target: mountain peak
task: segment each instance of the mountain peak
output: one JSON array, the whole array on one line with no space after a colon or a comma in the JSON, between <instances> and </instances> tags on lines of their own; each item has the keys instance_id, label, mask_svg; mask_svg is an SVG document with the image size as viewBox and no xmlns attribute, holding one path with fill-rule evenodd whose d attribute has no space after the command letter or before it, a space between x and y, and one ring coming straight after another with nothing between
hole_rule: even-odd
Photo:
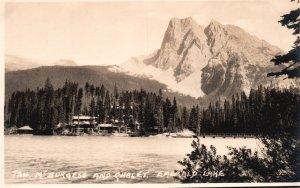
<instances>
[{"instance_id":1,"label":"mountain peak","mask_svg":"<svg viewBox=\"0 0 300 188\"><path fill-rule=\"evenodd\" d=\"M181 22L194 21L192 17L181 18L173 17L173 19L172 17L170 21L173 22Z\"/></svg>"},{"instance_id":2,"label":"mountain peak","mask_svg":"<svg viewBox=\"0 0 300 188\"><path fill-rule=\"evenodd\" d=\"M175 69L178 65L178 59L182 58L181 56L187 53L186 49L191 48L198 39L202 32L203 34L203 28L199 25L197 23L191 16L186 18L172 18L169 23L169 25L165 33L161 46L159 53L155 57L151 59L151 61L155 67L158 67L164 70L171 68Z\"/></svg>"},{"instance_id":3,"label":"mountain peak","mask_svg":"<svg viewBox=\"0 0 300 188\"><path fill-rule=\"evenodd\" d=\"M223 25L214 19L212 19L208 26L205 28L205 33L208 33L210 31L214 32L214 33L218 31L222 30L223 26Z\"/></svg>"},{"instance_id":4,"label":"mountain peak","mask_svg":"<svg viewBox=\"0 0 300 188\"><path fill-rule=\"evenodd\" d=\"M271 79L265 77L266 70L275 69L269 62L276 54L281 53L281 50L253 36L237 26L224 25L214 19L204 28L196 23L192 17L185 18L172 18L166 31L162 43L161 48L155 53L132 63L132 67L136 68L138 64L142 64L139 69L139 74L141 74L143 68L148 75L152 75L152 78L163 82L174 90L188 94L192 93L199 96L230 96L242 90L248 92L259 85L267 85Z\"/></svg>"},{"instance_id":5,"label":"mountain peak","mask_svg":"<svg viewBox=\"0 0 300 188\"><path fill-rule=\"evenodd\" d=\"M172 28L179 27L186 27L190 28L191 27L197 27L198 25L195 20L191 17L186 17L188 18L181 18L183 19L177 18L172 18L170 21L169 26L174 27Z\"/></svg>"},{"instance_id":6,"label":"mountain peak","mask_svg":"<svg viewBox=\"0 0 300 188\"><path fill-rule=\"evenodd\" d=\"M215 19L211 19L210 24L208 25L221 26L222 26L222 24L216 20Z\"/></svg>"}]
</instances>

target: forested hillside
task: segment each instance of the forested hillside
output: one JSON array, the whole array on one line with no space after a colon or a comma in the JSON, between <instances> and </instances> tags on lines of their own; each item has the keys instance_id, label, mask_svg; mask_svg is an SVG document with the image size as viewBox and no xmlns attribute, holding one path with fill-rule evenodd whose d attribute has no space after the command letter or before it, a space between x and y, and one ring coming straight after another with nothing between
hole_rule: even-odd
<instances>
[{"instance_id":1,"label":"forested hillside","mask_svg":"<svg viewBox=\"0 0 300 188\"><path fill-rule=\"evenodd\" d=\"M43 87L34 90L18 91L13 93L9 98L6 108L6 122L8 126L15 126L20 127L27 124L38 131L48 133L52 132L57 124L65 125L70 124L72 117L75 115L83 114L97 117L97 123L110 123L117 119L127 124L137 121L141 123L143 132L151 132L155 129L161 132L176 132L185 129L189 129L199 133L228 133L255 134L274 133L284 130L294 133L299 125L300 98L298 89L281 89L259 87L258 90L251 90L249 97L243 92L223 102L219 100L207 107L195 104L193 107L179 106L176 98L163 97L163 91L151 92L143 89L129 90L123 90L114 85L111 92L105 85L96 85L86 82L82 88L78 83L66 81L63 86L55 89L51 83L50 79L47 79Z\"/></svg>"},{"instance_id":2,"label":"forested hillside","mask_svg":"<svg viewBox=\"0 0 300 188\"><path fill-rule=\"evenodd\" d=\"M165 85L153 80L146 78L142 78L130 76L124 73L120 73L108 71L111 66L71 66L67 67L59 66L50 66L48 67L42 67L26 70L19 71L9 72L5 74L5 98L6 102L13 92L27 90L25 89L35 90L44 86L45 81L47 77L50 78L52 84L54 89L61 88L64 86L66 80L68 80L77 83L79 87L84 87L85 83L88 82L97 86L105 85L106 89L110 91L114 90L114 85L116 85L120 91L125 90L131 91L135 90L139 90L143 88L149 92L157 92L161 89L165 95L162 96L171 98L176 97L178 101L178 105L191 106L198 103L198 100L192 97L183 95L178 93L167 90Z\"/></svg>"}]
</instances>

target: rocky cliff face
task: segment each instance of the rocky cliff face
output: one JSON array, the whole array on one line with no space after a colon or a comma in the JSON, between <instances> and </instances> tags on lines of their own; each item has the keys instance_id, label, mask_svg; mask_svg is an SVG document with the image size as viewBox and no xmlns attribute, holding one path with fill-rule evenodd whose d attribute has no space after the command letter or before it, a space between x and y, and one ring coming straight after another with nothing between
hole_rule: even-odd
<instances>
[{"instance_id":1,"label":"rocky cliff face","mask_svg":"<svg viewBox=\"0 0 300 188\"><path fill-rule=\"evenodd\" d=\"M146 57L134 58L134 64L141 66L152 67L150 72L144 72L153 78L165 83L175 90L180 91L186 94L193 93L194 96L202 96L206 95L221 96L227 97L242 90L247 93L252 88L256 88L259 84L266 85L275 84L283 79L266 78L267 73L277 68L269 61L276 55L284 52L282 50L269 44L263 40L251 35L240 28L232 25L223 25L213 19L208 26L204 27L198 25L192 18L178 19L173 17L170 22L163 39L160 49ZM131 60L124 64L128 72L135 72L136 70L128 68L133 61ZM155 71L160 71L164 72L165 79L156 75ZM292 83L284 83L284 85L289 84L294 84L293 81L288 81ZM171 85L169 79L174 79ZM140 69L138 74L143 74ZM197 89L197 93L192 91Z\"/></svg>"},{"instance_id":2,"label":"rocky cliff face","mask_svg":"<svg viewBox=\"0 0 300 188\"><path fill-rule=\"evenodd\" d=\"M174 70L174 75L177 81L179 82L186 78L192 73L198 70L202 69L205 64L210 56L210 52L206 40L206 38L203 27L198 25L192 18L181 19L173 18L170 22L168 28L166 32L160 49L157 53L153 59L153 57L143 60L144 63L148 65L152 65L157 68L164 70L166 70L170 68Z\"/></svg>"}]
</instances>

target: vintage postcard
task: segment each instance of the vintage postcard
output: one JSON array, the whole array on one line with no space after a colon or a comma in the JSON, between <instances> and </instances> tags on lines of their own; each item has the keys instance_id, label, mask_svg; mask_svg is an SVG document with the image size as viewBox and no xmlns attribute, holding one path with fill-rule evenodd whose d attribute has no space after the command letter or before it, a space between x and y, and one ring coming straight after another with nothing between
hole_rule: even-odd
<instances>
[{"instance_id":1,"label":"vintage postcard","mask_svg":"<svg viewBox=\"0 0 300 188\"><path fill-rule=\"evenodd\" d=\"M136 184L140 185L173 187L190 186L253 186L299 186L300 170L300 142L299 138L300 124L300 104L299 27L300 17L299 0L242 0L154 1L3 1L3 61L2 72L4 80L1 117L3 125L3 185L7 187L56 186L60 184L75 185L79 184L120 186Z\"/></svg>"}]
</instances>

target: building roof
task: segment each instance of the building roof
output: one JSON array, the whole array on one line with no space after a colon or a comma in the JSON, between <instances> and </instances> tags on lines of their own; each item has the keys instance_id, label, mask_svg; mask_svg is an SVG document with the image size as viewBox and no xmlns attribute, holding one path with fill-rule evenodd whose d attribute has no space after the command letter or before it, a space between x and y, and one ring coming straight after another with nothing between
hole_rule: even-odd
<instances>
[{"instance_id":1,"label":"building roof","mask_svg":"<svg viewBox=\"0 0 300 188\"><path fill-rule=\"evenodd\" d=\"M18 128L18 130L34 130L30 127L28 126L25 126Z\"/></svg>"}]
</instances>

